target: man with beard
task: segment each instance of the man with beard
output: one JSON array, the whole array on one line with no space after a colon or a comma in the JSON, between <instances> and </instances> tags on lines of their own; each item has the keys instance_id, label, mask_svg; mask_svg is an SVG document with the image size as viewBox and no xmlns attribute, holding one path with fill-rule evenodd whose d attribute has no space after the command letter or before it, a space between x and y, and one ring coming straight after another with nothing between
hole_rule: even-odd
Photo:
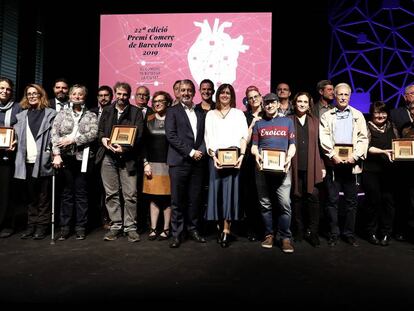
<instances>
[{"instance_id":1,"label":"man with beard","mask_svg":"<svg viewBox=\"0 0 414 311\"><path fill-rule=\"evenodd\" d=\"M55 81L53 89L55 96L56 97L49 99L49 104L50 108L54 109L58 112L62 109L66 109L69 105L68 99L69 89L69 85L68 81L64 78L59 78L55 80Z\"/></svg>"}]
</instances>

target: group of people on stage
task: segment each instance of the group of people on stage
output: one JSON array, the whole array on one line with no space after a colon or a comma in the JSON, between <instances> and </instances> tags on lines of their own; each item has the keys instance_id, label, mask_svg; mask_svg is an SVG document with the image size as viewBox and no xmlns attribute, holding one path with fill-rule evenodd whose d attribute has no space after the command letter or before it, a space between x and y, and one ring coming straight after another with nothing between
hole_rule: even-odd
<instances>
[{"instance_id":1,"label":"group of people on stage","mask_svg":"<svg viewBox=\"0 0 414 311\"><path fill-rule=\"evenodd\" d=\"M320 97L315 104L309 92L300 91L290 100L291 92L288 83L277 84L276 92L263 95L256 86L246 87L246 111L237 108L235 90L231 84L221 84L216 90L213 82L208 79L201 81L199 89L202 102L194 104L196 88L191 79L178 80L173 87L175 100L165 91L151 92L146 86L138 86L134 96L135 104L130 103L132 88L127 82L116 82L113 88L105 85L98 88L98 106L88 110L86 105L87 87L79 84L69 85L65 79L56 79L54 87L55 97L49 100L43 86L36 84L27 84L20 102L14 101L12 80L0 76L0 128L14 128L14 138L12 144L0 147L0 238L12 235L15 229L15 200L22 188L27 189L27 226L21 235L22 239L44 239L48 233L51 220L52 175L56 183L60 230L56 238L62 242L74 234L76 239L85 240L88 230L88 215L91 211L90 193L93 187L101 219L107 230L103 239L110 242L125 234L129 242L140 241L138 218L147 218L146 213L138 214L144 205L149 207L148 240L170 240L170 248L178 248L186 237L200 243L206 243L202 222L215 221L217 228L217 244L226 249L233 241L232 224L244 220L249 241L261 240L261 247L269 249L277 244L284 253L294 253L294 241L307 240L314 248L320 245L320 219L322 214L328 226L327 244L333 248L341 238L351 246L359 246L355 236L359 185L365 192L364 227L367 240L372 244L387 246L392 236L402 241L408 232L408 222L414 203L414 183L409 173L413 166L411 161L395 162L392 147L393 138L414 138L414 84L405 88L405 106L391 110L383 101L371 103L369 118L349 105L352 91L348 84L340 83L335 86L328 80L318 81L317 90ZM281 170L277 172L262 170L266 150L279 150L285 155ZM134 129L134 135L129 135L126 144L111 140L115 128ZM223 150L236 150L232 165L226 165L221 155ZM343 205L339 198L343 191Z\"/></svg>"}]
</instances>

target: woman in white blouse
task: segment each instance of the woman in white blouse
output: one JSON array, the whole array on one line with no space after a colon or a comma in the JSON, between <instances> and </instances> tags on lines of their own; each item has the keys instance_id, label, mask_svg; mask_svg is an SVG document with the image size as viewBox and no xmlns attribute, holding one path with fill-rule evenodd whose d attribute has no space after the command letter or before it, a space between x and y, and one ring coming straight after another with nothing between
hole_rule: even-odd
<instances>
[{"instance_id":1,"label":"woman in white blouse","mask_svg":"<svg viewBox=\"0 0 414 311\"><path fill-rule=\"evenodd\" d=\"M239 220L242 214L239 208L239 182L240 168L245 154L248 129L246 119L242 111L236 108L236 101L234 88L229 84L222 84L218 89L216 95L216 109L209 111L206 116L205 127L205 139L206 147L211 158L209 165L210 176L209 187L208 204L205 216L207 220L214 220L218 222L219 235L217 241L224 247L229 247L229 239L231 222ZM217 157L217 151L221 148L237 147L239 150L239 156L234 167L230 168L224 167Z\"/></svg>"}]
</instances>

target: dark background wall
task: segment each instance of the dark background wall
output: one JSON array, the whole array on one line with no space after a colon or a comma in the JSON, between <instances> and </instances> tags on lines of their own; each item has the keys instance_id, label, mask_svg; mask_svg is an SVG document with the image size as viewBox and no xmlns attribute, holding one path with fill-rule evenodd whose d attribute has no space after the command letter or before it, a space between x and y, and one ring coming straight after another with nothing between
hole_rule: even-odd
<instances>
[{"instance_id":1,"label":"dark background wall","mask_svg":"<svg viewBox=\"0 0 414 311\"><path fill-rule=\"evenodd\" d=\"M55 78L66 77L71 83L81 83L86 85L90 92L89 102L93 104L95 92L98 86L99 67L99 14L129 14L150 13L225 12L273 12L272 47L272 91L274 91L278 82L285 81L291 85L292 93L301 90L313 92L317 81L327 77L330 31L328 20L329 0L315 1L304 4L300 1L272 1L256 0L247 6L233 1L221 1L213 0L197 3L197 7L203 5L204 9L194 8L195 2L183 2L173 1L163 2L127 0L121 1L74 0L66 2L58 2L53 5L31 1L21 1L19 27L22 40L19 40L20 54L17 94L21 95L25 84L34 81L33 55L35 50L34 37L40 34L44 43L43 74L43 85L50 94Z\"/></svg>"}]
</instances>

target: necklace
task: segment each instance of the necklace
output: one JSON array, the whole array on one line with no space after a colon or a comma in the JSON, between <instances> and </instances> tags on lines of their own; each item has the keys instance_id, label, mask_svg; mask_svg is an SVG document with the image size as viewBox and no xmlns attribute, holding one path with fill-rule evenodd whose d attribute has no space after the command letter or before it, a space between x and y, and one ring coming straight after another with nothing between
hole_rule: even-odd
<instances>
[{"instance_id":1,"label":"necklace","mask_svg":"<svg viewBox=\"0 0 414 311\"><path fill-rule=\"evenodd\" d=\"M222 117L222 119L225 119L226 117L229 113L231 109L230 107L229 111L228 109L226 113L224 113L220 110L218 110Z\"/></svg>"},{"instance_id":2,"label":"necklace","mask_svg":"<svg viewBox=\"0 0 414 311\"><path fill-rule=\"evenodd\" d=\"M163 129L165 125L165 116L163 116L161 117L157 112L156 115L155 115L158 122L158 125L160 129Z\"/></svg>"}]
</instances>

